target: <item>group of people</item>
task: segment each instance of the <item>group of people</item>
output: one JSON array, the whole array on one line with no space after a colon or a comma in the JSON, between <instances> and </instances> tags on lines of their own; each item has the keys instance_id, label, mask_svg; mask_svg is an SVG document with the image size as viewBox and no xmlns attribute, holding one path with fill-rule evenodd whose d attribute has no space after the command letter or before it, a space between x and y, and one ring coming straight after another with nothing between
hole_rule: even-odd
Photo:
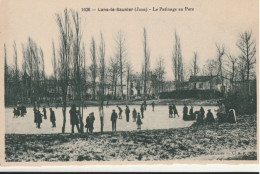
<instances>
[{"instance_id":1,"label":"group of people","mask_svg":"<svg viewBox=\"0 0 260 174\"><path fill-rule=\"evenodd\" d=\"M43 115L40 111L38 106L38 110L35 106L33 110L34 112L34 123L36 123L36 128L40 128L38 129L42 128L40 127L43 120L42 121L42 116L45 119L47 119L47 112L45 107L43 105L43 111L42 109ZM56 119L55 112L51 109L53 108L49 108L50 112L50 121L52 124L52 128L56 127Z\"/></svg>"},{"instance_id":2,"label":"group of people","mask_svg":"<svg viewBox=\"0 0 260 174\"><path fill-rule=\"evenodd\" d=\"M175 118L177 114L178 118L179 116L176 106L173 104L169 104L169 118L174 118ZM173 116L174 113L174 117Z\"/></svg>"},{"instance_id":3,"label":"group of people","mask_svg":"<svg viewBox=\"0 0 260 174\"><path fill-rule=\"evenodd\" d=\"M116 127L117 119L122 119L122 111L121 107L117 106L119 110L119 118L118 115L115 111L115 109L112 110L111 119L110 119L112 123L112 131L116 131ZM137 125L137 129L141 129L142 122L141 117L139 111L138 114L135 108L134 108L132 112L133 120L134 123L135 121ZM127 104L126 107L125 111L126 115L126 121L129 122L129 118L130 110Z\"/></svg>"},{"instance_id":4,"label":"group of people","mask_svg":"<svg viewBox=\"0 0 260 174\"><path fill-rule=\"evenodd\" d=\"M26 107L22 105L23 106L18 106L17 108L13 108L14 119L15 118L17 118L19 116L24 117L24 116L27 112L27 111Z\"/></svg>"}]
</instances>

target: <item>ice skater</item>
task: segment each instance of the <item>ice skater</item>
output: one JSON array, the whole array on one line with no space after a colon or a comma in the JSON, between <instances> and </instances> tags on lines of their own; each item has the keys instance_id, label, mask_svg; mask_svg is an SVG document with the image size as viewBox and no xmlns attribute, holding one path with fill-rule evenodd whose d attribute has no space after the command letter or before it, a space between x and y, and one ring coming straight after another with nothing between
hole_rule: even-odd
<instances>
[{"instance_id":1,"label":"ice skater","mask_svg":"<svg viewBox=\"0 0 260 174\"><path fill-rule=\"evenodd\" d=\"M119 112L119 118L117 119L122 119L122 111L121 107L120 107L117 105Z\"/></svg>"},{"instance_id":2,"label":"ice skater","mask_svg":"<svg viewBox=\"0 0 260 174\"><path fill-rule=\"evenodd\" d=\"M56 127L56 121L55 112L51 109L53 108L48 109L50 110L50 120L52 124L52 128Z\"/></svg>"},{"instance_id":3,"label":"ice skater","mask_svg":"<svg viewBox=\"0 0 260 174\"><path fill-rule=\"evenodd\" d=\"M152 111L154 111L155 104L154 101L151 103L152 107Z\"/></svg>"},{"instance_id":4,"label":"ice skater","mask_svg":"<svg viewBox=\"0 0 260 174\"><path fill-rule=\"evenodd\" d=\"M137 129L141 129L142 121L140 115L140 113L138 113L138 116L136 124L137 124Z\"/></svg>"},{"instance_id":5,"label":"ice skater","mask_svg":"<svg viewBox=\"0 0 260 174\"><path fill-rule=\"evenodd\" d=\"M118 116L114 109L113 110L113 111L111 115L112 129L112 131L116 131L116 124Z\"/></svg>"},{"instance_id":6,"label":"ice skater","mask_svg":"<svg viewBox=\"0 0 260 174\"><path fill-rule=\"evenodd\" d=\"M173 104L172 108L173 106L174 115L174 119L176 116L176 114L179 118L179 115L175 104Z\"/></svg>"},{"instance_id":7,"label":"ice skater","mask_svg":"<svg viewBox=\"0 0 260 174\"><path fill-rule=\"evenodd\" d=\"M173 107L170 103L168 109L169 107L169 118L173 118Z\"/></svg>"},{"instance_id":8,"label":"ice skater","mask_svg":"<svg viewBox=\"0 0 260 174\"><path fill-rule=\"evenodd\" d=\"M43 112L42 110L44 118L45 119L47 119L46 110L45 106L43 106Z\"/></svg>"},{"instance_id":9,"label":"ice skater","mask_svg":"<svg viewBox=\"0 0 260 174\"><path fill-rule=\"evenodd\" d=\"M79 119L77 113L75 104L74 103L71 107L70 112L69 110L70 116L71 130L72 133L74 133L74 130L75 124L79 133L80 132L79 125Z\"/></svg>"},{"instance_id":10,"label":"ice skater","mask_svg":"<svg viewBox=\"0 0 260 174\"><path fill-rule=\"evenodd\" d=\"M144 105L142 104L140 109L142 117L143 120L144 118L144 112L145 108L144 110Z\"/></svg>"},{"instance_id":11,"label":"ice skater","mask_svg":"<svg viewBox=\"0 0 260 174\"><path fill-rule=\"evenodd\" d=\"M134 109L132 112L133 118L133 122L136 122L137 114L137 112L135 108Z\"/></svg>"},{"instance_id":12,"label":"ice skater","mask_svg":"<svg viewBox=\"0 0 260 174\"><path fill-rule=\"evenodd\" d=\"M126 104L125 114L126 112L126 121L129 122L129 118L130 110L128 106Z\"/></svg>"}]
</instances>

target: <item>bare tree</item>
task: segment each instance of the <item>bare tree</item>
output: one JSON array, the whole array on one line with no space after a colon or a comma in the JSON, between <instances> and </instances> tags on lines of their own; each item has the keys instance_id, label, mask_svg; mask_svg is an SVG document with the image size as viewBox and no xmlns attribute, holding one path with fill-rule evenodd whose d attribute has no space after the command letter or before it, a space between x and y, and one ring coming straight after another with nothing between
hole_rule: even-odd
<instances>
[{"instance_id":1,"label":"bare tree","mask_svg":"<svg viewBox=\"0 0 260 174\"><path fill-rule=\"evenodd\" d=\"M144 38L143 42L144 56L143 72L144 74L144 100L146 100L147 90L147 89L148 73L150 69L150 51L149 47L147 43L147 35L146 30L144 27L143 34L143 40Z\"/></svg>"},{"instance_id":2,"label":"bare tree","mask_svg":"<svg viewBox=\"0 0 260 174\"><path fill-rule=\"evenodd\" d=\"M14 82L15 80L14 89L14 97L15 95L14 101L21 100L17 98L21 95L18 95L19 85L19 72L18 68L17 53L17 49L16 42L13 43L13 47L14 55L13 54L14 61L15 71L15 75Z\"/></svg>"},{"instance_id":3,"label":"bare tree","mask_svg":"<svg viewBox=\"0 0 260 174\"><path fill-rule=\"evenodd\" d=\"M92 86L92 99L95 100L96 96L95 97L96 93L96 82L98 67L97 68L96 48L94 37L92 37L91 45L90 50L92 63L90 67L91 74Z\"/></svg>"},{"instance_id":4,"label":"bare tree","mask_svg":"<svg viewBox=\"0 0 260 174\"><path fill-rule=\"evenodd\" d=\"M249 82L251 70L253 69L256 62L256 45L255 40L252 40L252 31L246 31L242 33L241 32L240 37L237 43L237 47L240 49L241 53L240 57L239 55L240 62L240 66L242 75L242 79L244 79L244 71L246 74L246 78L248 86L248 92L250 92L249 89Z\"/></svg>"},{"instance_id":5,"label":"bare tree","mask_svg":"<svg viewBox=\"0 0 260 174\"><path fill-rule=\"evenodd\" d=\"M58 72L57 67L58 69L57 64L56 53L55 48L54 41L52 41L53 56L52 57L52 63L54 78L54 94L55 92L54 97L55 103L57 99L57 93L58 93L57 89L58 85L57 87L58 79Z\"/></svg>"},{"instance_id":6,"label":"bare tree","mask_svg":"<svg viewBox=\"0 0 260 174\"><path fill-rule=\"evenodd\" d=\"M111 56L109 64L109 69L108 69L110 80L112 85L111 86L113 89L113 97L116 98L117 91L117 87L119 72L119 66L118 59L116 58L112 58Z\"/></svg>"},{"instance_id":7,"label":"bare tree","mask_svg":"<svg viewBox=\"0 0 260 174\"><path fill-rule=\"evenodd\" d=\"M230 88L232 91L234 83L234 82L236 75L237 62L237 58L230 54L226 54L226 57L227 55L229 61L228 62L226 67L228 68L224 70L229 73L230 79Z\"/></svg>"},{"instance_id":8,"label":"bare tree","mask_svg":"<svg viewBox=\"0 0 260 174\"><path fill-rule=\"evenodd\" d=\"M196 89L196 77L199 71L198 62L197 64L198 59L198 55L197 52L194 52L194 55L191 66L192 68L191 74L193 75L195 80L194 83L194 89Z\"/></svg>"},{"instance_id":9,"label":"bare tree","mask_svg":"<svg viewBox=\"0 0 260 174\"><path fill-rule=\"evenodd\" d=\"M101 37L101 41L99 47L99 62L100 60L99 64L99 68L100 80L100 89L101 97L101 101L102 103L104 99L105 85L105 75L106 71L105 73L106 68L105 59L105 44L102 32L100 35Z\"/></svg>"},{"instance_id":10,"label":"bare tree","mask_svg":"<svg viewBox=\"0 0 260 174\"><path fill-rule=\"evenodd\" d=\"M182 53L181 48L180 39L175 30L175 43L172 56L173 66L173 70L175 78L175 81L178 82L182 82L184 79L183 68L182 57Z\"/></svg>"},{"instance_id":11,"label":"bare tree","mask_svg":"<svg viewBox=\"0 0 260 174\"><path fill-rule=\"evenodd\" d=\"M65 9L63 14L56 14L56 21L59 28L59 36L58 63L59 75L62 91L61 90L62 94L63 114L63 120L62 133L65 133L66 117L67 97L67 91L69 83L69 77L71 69L70 66L71 62L72 40L72 33L70 24L70 17L69 13L67 9Z\"/></svg>"},{"instance_id":12,"label":"bare tree","mask_svg":"<svg viewBox=\"0 0 260 174\"><path fill-rule=\"evenodd\" d=\"M218 69L218 77L220 76L222 88L224 86L224 82L223 71L223 58L222 60L224 53L225 55L225 46L223 45L216 44L217 52Z\"/></svg>"},{"instance_id":13,"label":"bare tree","mask_svg":"<svg viewBox=\"0 0 260 174\"><path fill-rule=\"evenodd\" d=\"M165 61L163 57L159 57L161 58L157 59L156 67L155 71L156 79L155 79L156 81L154 83L156 90L157 88L156 92L157 94L161 92L163 92L164 88L164 83L165 77L164 77L166 73L165 68Z\"/></svg>"},{"instance_id":14,"label":"bare tree","mask_svg":"<svg viewBox=\"0 0 260 174\"><path fill-rule=\"evenodd\" d=\"M116 41L115 39L116 43L116 56L114 56L118 59L119 65L119 70L120 80L121 98L123 95L123 78L125 70L126 58L126 53L125 38L123 32L120 30L117 34Z\"/></svg>"},{"instance_id":15,"label":"bare tree","mask_svg":"<svg viewBox=\"0 0 260 174\"><path fill-rule=\"evenodd\" d=\"M126 81L127 83L126 82L127 88L127 97L126 95L128 101L129 99L129 97L130 93L129 95L130 88L130 84L132 73L132 67L130 63L127 63L126 67L127 71L127 77Z\"/></svg>"},{"instance_id":16,"label":"bare tree","mask_svg":"<svg viewBox=\"0 0 260 174\"><path fill-rule=\"evenodd\" d=\"M72 28L73 35L72 40L72 51L73 57L72 62L73 70L74 90L76 94L76 99L78 107L80 112L79 116L80 124L80 132L84 132L83 113L83 108L81 99L82 97L82 83L83 81L82 77L83 63L85 58L84 55L84 48L80 45L82 45L82 32L81 19L78 13L78 12L71 10L73 24L71 28Z\"/></svg>"}]
</instances>

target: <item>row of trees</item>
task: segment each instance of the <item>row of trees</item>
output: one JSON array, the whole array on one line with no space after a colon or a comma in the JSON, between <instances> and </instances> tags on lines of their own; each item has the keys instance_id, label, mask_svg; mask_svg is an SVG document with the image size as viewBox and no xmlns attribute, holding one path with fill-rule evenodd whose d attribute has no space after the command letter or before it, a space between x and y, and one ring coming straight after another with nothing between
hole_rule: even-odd
<instances>
[{"instance_id":1,"label":"row of trees","mask_svg":"<svg viewBox=\"0 0 260 174\"><path fill-rule=\"evenodd\" d=\"M174 77L176 82L181 82L185 81L184 77L194 76L195 78L199 75L214 76L216 75L219 79L222 86L225 86L224 79L229 80L230 89L232 92L233 87L236 82L241 82L247 85L247 92L250 93L250 79L256 79L255 63L256 65L256 45L255 41L252 37L252 31L245 31L239 35L238 41L237 41L236 45L241 52L236 56L229 52L226 48L224 44L216 44L216 58L210 59L207 60L203 67L199 67L198 63L198 59L199 55L195 50L191 63L188 67L185 67L185 69L189 69L186 76L183 66L180 39L180 38L175 31L175 43L172 56L173 68ZM196 83L194 83L194 89L196 89Z\"/></svg>"}]
</instances>

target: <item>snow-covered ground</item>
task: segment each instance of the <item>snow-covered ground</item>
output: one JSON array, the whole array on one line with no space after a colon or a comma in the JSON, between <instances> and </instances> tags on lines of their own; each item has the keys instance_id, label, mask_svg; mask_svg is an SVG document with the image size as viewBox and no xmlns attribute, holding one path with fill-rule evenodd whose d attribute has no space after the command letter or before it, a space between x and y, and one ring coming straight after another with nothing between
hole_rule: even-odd
<instances>
[{"instance_id":1,"label":"snow-covered ground","mask_svg":"<svg viewBox=\"0 0 260 174\"><path fill-rule=\"evenodd\" d=\"M27 108L27 114L23 117L13 118L13 108L5 108L5 127L6 133L25 134L42 134L61 133L63 120L62 112L62 108L51 108L54 110L56 117L56 128L52 128L52 125L50 121L50 115L49 108L46 108L47 112L47 120L43 119L43 121L41 125L41 129L36 128L36 124L34 122L33 108ZM168 118L168 105L163 106L155 106L155 111L153 112L151 106L147 106L147 109L144 113L144 119L142 119L143 124L142 126L142 130L161 129L188 127L192 125L193 121L182 121L182 115L183 106L179 105L176 105L180 117L174 118ZM131 112L130 115L130 121L126 122L125 112L122 113L123 119L118 119L117 124L117 131L129 131L136 130L137 126L132 117L132 111L135 107L138 113L140 110L140 105L130 105L129 108ZM86 119L90 112L94 112L95 117L94 128L94 132L100 132L100 123L99 112L98 107L89 107L86 109L84 109L84 116L83 120L85 125ZM104 131L111 131L112 127L112 124L110 120L111 114L114 108L118 114L118 109L114 106L109 106L108 108L104 106ZM70 134L71 130L69 111L69 106L67 109L67 119L65 132ZM207 109L211 109L215 118L217 117L215 112L216 106L205 106L204 109L207 114ZM201 106L193 106L195 111L199 110ZM121 105L120 107L125 111L125 106ZM74 129L76 133L77 131L76 126ZM40 108L41 113L43 108ZM190 109L190 106L187 107Z\"/></svg>"}]
</instances>

